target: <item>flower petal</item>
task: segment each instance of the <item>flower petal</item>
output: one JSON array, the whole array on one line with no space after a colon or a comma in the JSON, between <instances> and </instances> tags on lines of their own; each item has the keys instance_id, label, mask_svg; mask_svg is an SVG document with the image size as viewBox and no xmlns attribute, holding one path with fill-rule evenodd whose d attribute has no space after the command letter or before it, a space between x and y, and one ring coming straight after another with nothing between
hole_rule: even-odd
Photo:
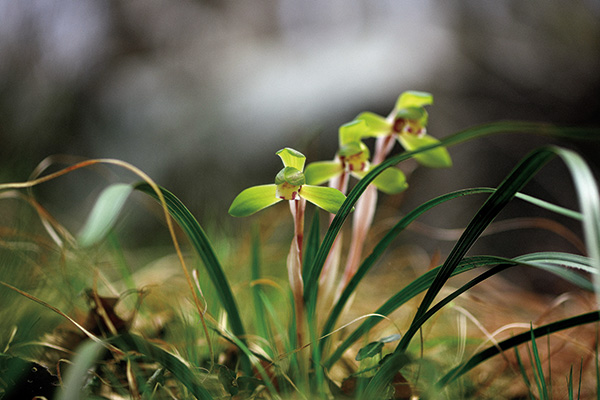
<instances>
[{"instance_id":1,"label":"flower petal","mask_svg":"<svg viewBox=\"0 0 600 400\"><path fill-rule=\"evenodd\" d=\"M300 196L308 201L329 212L335 214L347 197L336 189L328 187L308 185L303 185L301 191Z\"/></svg>"},{"instance_id":2,"label":"flower petal","mask_svg":"<svg viewBox=\"0 0 600 400\"><path fill-rule=\"evenodd\" d=\"M372 183L382 192L390 195L399 193L405 190L408 186L405 175L402 171L397 168L393 167L389 167L379 174ZM354 174L357 178L361 179L366 175L368 171L365 172Z\"/></svg>"},{"instance_id":3,"label":"flower petal","mask_svg":"<svg viewBox=\"0 0 600 400\"><path fill-rule=\"evenodd\" d=\"M343 125L339 128L339 145L342 146L354 142L359 142L361 138L368 136L369 129L365 120L354 120L350 122Z\"/></svg>"},{"instance_id":4,"label":"flower petal","mask_svg":"<svg viewBox=\"0 0 600 400\"><path fill-rule=\"evenodd\" d=\"M357 120L362 120L366 122L368 127L367 131L366 136L372 137L379 136L383 136L389 134L393 126L383 117L374 113L370 112L363 112L356 117Z\"/></svg>"},{"instance_id":5,"label":"flower petal","mask_svg":"<svg viewBox=\"0 0 600 400\"><path fill-rule=\"evenodd\" d=\"M233 200L229 210L229 214L235 217L243 217L251 215L282 200L276 197L276 185L272 184L267 185L256 186L245 189Z\"/></svg>"},{"instance_id":6,"label":"flower petal","mask_svg":"<svg viewBox=\"0 0 600 400\"><path fill-rule=\"evenodd\" d=\"M304 173L305 178L307 184L312 185L319 185L330 180L332 178L340 174L343 169L341 161L322 161L320 162L314 162L308 165Z\"/></svg>"},{"instance_id":7,"label":"flower petal","mask_svg":"<svg viewBox=\"0 0 600 400\"><path fill-rule=\"evenodd\" d=\"M406 91L400 95L396 103L395 109L398 110L403 108L412 107L421 107L425 105L429 105L433 104L433 97L430 93L418 91Z\"/></svg>"},{"instance_id":8,"label":"flower petal","mask_svg":"<svg viewBox=\"0 0 600 400\"><path fill-rule=\"evenodd\" d=\"M437 168L449 167L452 166L452 161L448 152L445 147L437 147L437 148L420 153L415 155L414 158L421 164L428 167ZM440 141L426 134L422 136L419 136L411 134L398 134L398 139L401 144L407 151L411 151L440 142Z\"/></svg>"},{"instance_id":9,"label":"flower petal","mask_svg":"<svg viewBox=\"0 0 600 400\"><path fill-rule=\"evenodd\" d=\"M302 172L303 171L306 157L301 153L291 148L285 148L280 150L276 153L281 159L285 167L292 167Z\"/></svg>"}]
</instances>

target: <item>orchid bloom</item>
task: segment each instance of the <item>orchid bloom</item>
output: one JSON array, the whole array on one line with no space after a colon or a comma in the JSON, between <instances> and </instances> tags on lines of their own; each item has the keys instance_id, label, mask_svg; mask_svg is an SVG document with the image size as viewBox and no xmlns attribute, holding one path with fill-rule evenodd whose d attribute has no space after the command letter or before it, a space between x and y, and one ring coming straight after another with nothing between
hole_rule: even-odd
<instances>
[{"instance_id":1,"label":"orchid bloom","mask_svg":"<svg viewBox=\"0 0 600 400\"><path fill-rule=\"evenodd\" d=\"M243 217L251 215L265 208L284 200L295 201L304 199L331 213L336 214L346 197L337 189L306 184L306 179L304 173L305 155L291 148L284 148L276 153L282 160L284 167L275 178L275 183L251 187L244 190L233 200L228 213L235 217Z\"/></svg>"},{"instance_id":2,"label":"orchid bloom","mask_svg":"<svg viewBox=\"0 0 600 400\"><path fill-rule=\"evenodd\" d=\"M315 162L308 165L305 172L305 176L308 183L315 185L319 185L341 175L345 172L350 174L356 178L361 179L371 170L372 166L370 162L370 153L369 148L360 140L371 131L366 122L362 120L356 120L343 125L339 129L339 149L333 161L327 161ZM372 183L381 191L387 194L395 194L405 190L408 186L404 175L398 168L390 167L383 171Z\"/></svg>"},{"instance_id":3,"label":"orchid bloom","mask_svg":"<svg viewBox=\"0 0 600 400\"><path fill-rule=\"evenodd\" d=\"M372 112L363 112L355 119L365 121L369 127L369 132L368 136L381 137L394 134L406 151L411 151L440 142L427 134L426 127L428 120L428 114L424 106L433 104L433 96L427 92L407 91L400 95L393 110L387 119ZM422 165L435 168L450 167L452 163L450 156L445 147L439 147L415 155L414 158Z\"/></svg>"}]
</instances>

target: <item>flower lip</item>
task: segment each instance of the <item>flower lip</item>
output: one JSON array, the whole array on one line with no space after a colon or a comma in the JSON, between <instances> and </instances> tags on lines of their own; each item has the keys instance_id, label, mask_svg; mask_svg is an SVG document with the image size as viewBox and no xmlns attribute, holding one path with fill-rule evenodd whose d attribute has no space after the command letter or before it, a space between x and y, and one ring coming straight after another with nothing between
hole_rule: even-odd
<instances>
[{"instance_id":1,"label":"flower lip","mask_svg":"<svg viewBox=\"0 0 600 400\"><path fill-rule=\"evenodd\" d=\"M276 197L283 200L299 200L299 196L302 186L293 185L287 182L280 183L282 184L277 184L276 191Z\"/></svg>"},{"instance_id":2,"label":"flower lip","mask_svg":"<svg viewBox=\"0 0 600 400\"><path fill-rule=\"evenodd\" d=\"M282 169L277 175L275 179L275 184L280 185L284 183L288 183L292 186L300 186L305 184L305 177L303 173L299 170L293 167L288 166Z\"/></svg>"}]
</instances>

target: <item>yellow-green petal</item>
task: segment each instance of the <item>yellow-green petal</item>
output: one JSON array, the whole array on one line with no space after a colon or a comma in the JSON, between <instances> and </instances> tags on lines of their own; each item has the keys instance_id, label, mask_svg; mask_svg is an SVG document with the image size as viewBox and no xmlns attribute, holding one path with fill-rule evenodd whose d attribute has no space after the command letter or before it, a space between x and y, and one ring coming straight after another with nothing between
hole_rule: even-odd
<instances>
[{"instance_id":1,"label":"yellow-green petal","mask_svg":"<svg viewBox=\"0 0 600 400\"><path fill-rule=\"evenodd\" d=\"M452 167L452 161L450 156L445 147L438 147L415 155L414 158L421 164L428 167L437 168ZM406 133L398 135L398 139L402 146L408 151L412 151L427 146L438 143L440 141L426 134L421 136Z\"/></svg>"},{"instance_id":2,"label":"yellow-green petal","mask_svg":"<svg viewBox=\"0 0 600 400\"><path fill-rule=\"evenodd\" d=\"M376 186L378 190L389 195L397 194L407 189L408 187L404 173L396 167L389 167L379 174L372 183ZM361 180L369 171L354 174L352 174Z\"/></svg>"},{"instance_id":3,"label":"yellow-green petal","mask_svg":"<svg viewBox=\"0 0 600 400\"><path fill-rule=\"evenodd\" d=\"M400 95L396 103L395 109L398 110L403 108L412 107L420 107L433 104L433 98L432 94L426 92L416 91L406 91Z\"/></svg>"},{"instance_id":4,"label":"yellow-green petal","mask_svg":"<svg viewBox=\"0 0 600 400\"><path fill-rule=\"evenodd\" d=\"M368 131L369 129L366 122L363 120L354 120L350 122L343 125L339 128L339 145L343 146L349 143L356 142L360 141L361 138L368 136Z\"/></svg>"},{"instance_id":5,"label":"yellow-green petal","mask_svg":"<svg viewBox=\"0 0 600 400\"><path fill-rule=\"evenodd\" d=\"M235 217L243 217L251 215L282 200L282 199L276 197L276 184L270 184L251 187L244 190L233 200L229 210L229 214Z\"/></svg>"},{"instance_id":6,"label":"yellow-green petal","mask_svg":"<svg viewBox=\"0 0 600 400\"><path fill-rule=\"evenodd\" d=\"M385 118L381 116L371 112L363 112L356 117L357 120L362 120L366 122L368 129L365 135L371 137L381 136L385 136L391 132L392 126Z\"/></svg>"},{"instance_id":7,"label":"yellow-green petal","mask_svg":"<svg viewBox=\"0 0 600 400\"><path fill-rule=\"evenodd\" d=\"M285 148L280 150L276 153L281 159L285 167L292 167L300 171L303 171L306 157L298 151L291 148Z\"/></svg>"},{"instance_id":8,"label":"yellow-green petal","mask_svg":"<svg viewBox=\"0 0 600 400\"><path fill-rule=\"evenodd\" d=\"M300 196L321 208L331 213L336 214L346 198L345 194L334 188L321 186L305 185L301 189Z\"/></svg>"},{"instance_id":9,"label":"yellow-green petal","mask_svg":"<svg viewBox=\"0 0 600 400\"><path fill-rule=\"evenodd\" d=\"M304 172L305 179L307 184L312 185L319 185L328 181L342 173L343 169L341 161L321 161L311 163L307 166Z\"/></svg>"}]
</instances>

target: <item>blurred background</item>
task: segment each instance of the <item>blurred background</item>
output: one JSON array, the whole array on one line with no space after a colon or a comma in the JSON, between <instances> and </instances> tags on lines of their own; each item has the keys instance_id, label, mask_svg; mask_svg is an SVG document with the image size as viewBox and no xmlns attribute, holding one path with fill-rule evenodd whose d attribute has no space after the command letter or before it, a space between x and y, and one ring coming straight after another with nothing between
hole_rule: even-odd
<instances>
[{"instance_id":1,"label":"blurred background","mask_svg":"<svg viewBox=\"0 0 600 400\"><path fill-rule=\"evenodd\" d=\"M430 107L429 134L440 138L476 124L505 119L522 119L580 126L599 125L600 105L600 4L597 0L545 1L498 0L491 2L455 0L444 1L286 0L239 1L231 0L127 0L0 0L0 182L25 180L42 158L54 154L117 158L132 163L179 196L196 215L225 220L231 199L245 187L270 182L281 167L275 152L286 145L305 152L309 161L331 158L337 147L337 128L365 110L387 115L400 93L408 89L433 92L435 104ZM442 171L419 169L411 176L411 190L401 199L403 210L444 192L470 186L496 186L519 159L547 138L504 135L450 148L456 167ZM577 207L564 166L555 161L531 184L528 193L571 207ZM88 186L79 178L44 193L57 210L86 213L92 201L83 202L98 185ZM476 210L465 201L464 209L433 214L423 221L436 227L451 228L463 226ZM580 143L562 143L583 152L592 164L598 162L598 147ZM78 199L75 206L64 199Z\"/></svg>"}]
</instances>

